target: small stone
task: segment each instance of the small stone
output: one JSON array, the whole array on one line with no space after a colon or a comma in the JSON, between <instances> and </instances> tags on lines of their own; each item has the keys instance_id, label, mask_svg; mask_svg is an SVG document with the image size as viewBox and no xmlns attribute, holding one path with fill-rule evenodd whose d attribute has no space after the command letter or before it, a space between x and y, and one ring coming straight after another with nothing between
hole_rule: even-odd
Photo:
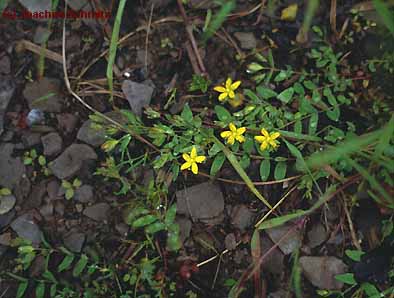
<instances>
[{"instance_id":1,"label":"small stone","mask_svg":"<svg viewBox=\"0 0 394 298\"><path fill-rule=\"evenodd\" d=\"M16 213L15 210L11 210L11 211L5 214L0 215L0 229L4 228L5 227L10 224L10 223L13 219Z\"/></svg>"},{"instance_id":2,"label":"small stone","mask_svg":"<svg viewBox=\"0 0 394 298\"><path fill-rule=\"evenodd\" d=\"M74 11L78 11L85 7L88 3L88 0L68 0L68 4Z\"/></svg>"},{"instance_id":3,"label":"small stone","mask_svg":"<svg viewBox=\"0 0 394 298\"><path fill-rule=\"evenodd\" d=\"M7 55L5 55L0 58L0 74L4 74L7 75L11 73L11 61L9 56Z\"/></svg>"},{"instance_id":4,"label":"small stone","mask_svg":"<svg viewBox=\"0 0 394 298\"><path fill-rule=\"evenodd\" d=\"M11 227L18 235L20 237L24 239L29 240L34 244L39 244L41 241L42 237L42 233L38 226L36 224L33 219L33 216L30 214L25 214L20 216L11 223Z\"/></svg>"},{"instance_id":5,"label":"small stone","mask_svg":"<svg viewBox=\"0 0 394 298\"><path fill-rule=\"evenodd\" d=\"M236 249L237 245L236 238L234 233L229 233L231 234L226 235L225 240L225 246L227 250L232 250Z\"/></svg>"},{"instance_id":6,"label":"small stone","mask_svg":"<svg viewBox=\"0 0 394 298\"><path fill-rule=\"evenodd\" d=\"M42 137L41 139L43 146L44 152L43 150L44 155L49 156L57 155L61 151L62 147L62 139L58 133L54 132L52 132Z\"/></svg>"},{"instance_id":7,"label":"small stone","mask_svg":"<svg viewBox=\"0 0 394 298\"><path fill-rule=\"evenodd\" d=\"M54 207L52 203L51 202L44 205L39 209L40 213L46 220L50 219L53 215Z\"/></svg>"},{"instance_id":8,"label":"small stone","mask_svg":"<svg viewBox=\"0 0 394 298\"><path fill-rule=\"evenodd\" d=\"M177 202L177 213L189 216L194 220L199 220L206 223L212 223L212 220L223 215L224 205L224 198L219 186L216 185L209 182L205 182L176 192Z\"/></svg>"},{"instance_id":9,"label":"small stone","mask_svg":"<svg viewBox=\"0 0 394 298\"><path fill-rule=\"evenodd\" d=\"M240 204L242 205L237 205L233 207L233 209L231 213L231 223L237 228L243 232L244 231L252 225L255 215L255 213L250 210L246 205Z\"/></svg>"},{"instance_id":10,"label":"small stone","mask_svg":"<svg viewBox=\"0 0 394 298\"><path fill-rule=\"evenodd\" d=\"M284 255L280 249L278 247L274 248L272 247L275 245L266 235L262 236L260 241L261 245L261 256L265 255L269 250L270 252L266 257L263 264L263 268L269 272L273 274L278 275L282 274L284 269Z\"/></svg>"},{"instance_id":11,"label":"small stone","mask_svg":"<svg viewBox=\"0 0 394 298\"><path fill-rule=\"evenodd\" d=\"M83 212L84 215L96 221L106 221L108 217L109 209L110 211L110 206L106 203L99 203L94 205L93 205L86 208L85 209Z\"/></svg>"},{"instance_id":12,"label":"small stone","mask_svg":"<svg viewBox=\"0 0 394 298\"><path fill-rule=\"evenodd\" d=\"M295 250L301 247L302 242L301 239L301 234L299 230L290 224L285 224L278 227L265 230L269 236L274 243L277 243L282 252L286 255L291 253Z\"/></svg>"},{"instance_id":13,"label":"small stone","mask_svg":"<svg viewBox=\"0 0 394 298\"><path fill-rule=\"evenodd\" d=\"M60 187L61 186L59 181L54 179L54 180L49 181L47 185L47 192L50 199L54 200L58 198L58 194Z\"/></svg>"},{"instance_id":14,"label":"small stone","mask_svg":"<svg viewBox=\"0 0 394 298\"><path fill-rule=\"evenodd\" d=\"M93 187L89 185L82 185L82 186L76 189L74 195L74 200L79 201L77 202L85 203L94 202L94 200Z\"/></svg>"},{"instance_id":15,"label":"small stone","mask_svg":"<svg viewBox=\"0 0 394 298\"><path fill-rule=\"evenodd\" d=\"M84 233L72 232L64 238L64 245L71 251L77 253L81 252L83 245L85 241L86 237Z\"/></svg>"},{"instance_id":16,"label":"small stone","mask_svg":"<svg viewBox=\"0 0 394 298\"><path fill-rule=\"evenodd\" d=\"M257 44L256 38L255 37L253 33L249 32L238 32L234 33L234 35L239 42L242 49L248 50L256 48Z\"/></svg>"},{"instance_id":17,"label":"small stone","mask_svg":"<svg viewBox=\"0 0 394 298\"><path fill-rule=\"evenodd\" d=\"M278 291L271 293L268 295L268 298L286 298L291 297L291 295L288 291L282 290L278 290Z\"/></svg>"},{"instance_id":18,"label":"small stone","mask_svg":"<svg viewBox=\"0 0 394 298\"><path fill-rule=\"evenodd\" d=\"M10 243L12 239L11 233L5 233L0 235L0 245L9 246L10 246Z\"/></svg>"},{"instance_id":19,"label":"small stone","mask_svg":"<svg viewBox=\"0 0 394 298\"><path fill-rule=\"evenodd\" d=\"M18 186L22 178L25 173L25 167L20 157L13 157L13 152L15 145L8 143L0 144L0 184L2 187L6 187L12 190L16 186Z\"/></svg>"},{"instance_id":20,"label":"small stone","mask_svg":"<svg viewBox=\"0 0 394 298\"><path fill-rule=\"evenodd\" d=\"M82 167L84 162L89 160L93 160L97 159L97 155L93 149L87 145L81 144L73 144L66 148L65 150L60 156L50 163L49 162L49 167L51 171L57 178L62 179L66 179L70 178L76 174Z\"/></svg>"},{"instance_id":21,"label":"small stone","mask_svg":"<svg viewBox=\"0 0 394 298\"><path fill-rule=\"evenodd\" d=\"M23 92L23 96L27 99L30 109L39 109L45 112L52 112L56 113L60 112L63 106L64 100L61 96L59 91L60 89L60 81L56 79L43 77L41 80L27 83Z\"/></svg>"},{"instance_id":22,"label":"small stone","mask_svg":"<svg viewBox=\"0 0 394 298\"><path fill-rule=\"evenodd\" d=\"M136 115L141 116L142 114L143 107L149 106L153 93L154 89L150 86L143 84L127 80L122 83L122 90L125 95L128 102L132 110Z\"/></svg>"},{"instance_id":23,"label":"small stone","mask_svg":"<svg viewBox=\"0 0 394 298\"><path fill-rule=\"evenodd\" d=\"M335 290L339 290L343 287L343 283L335 279L335 276L347 272L347 266L339 259L335 257L329 256L320 257L308 256L304 256L299 259L300 265L306 277L312 284L320 289Z\"/></svg>"},{"instance_id":24,"label":"small stone","mask_svg":"<svg viewBox=\"0 0 394 298\"><path fill-rule=\"evenodd\" d=\"M8 105L14 93L15 89L15 84L12 78L8 76L4 76L0 75L0 135L1 135L4 129L4 119Z\"/></svg>"},{"instance_id":25,"label":"small stone","mask_svg":"<svg viewBox=\"0 0 394 298\"><path fill-rule=\"evenodd\" d=\"M318 223L317 225L316 223L308 233L308 246L312 248L316 247L323 243L326 239L327 238L327 234L326 230L322 224Z\"/></svg>"},{"instance_id":26,"label":"small stone","mask_svg":"<svg viewBox=\"0 0 394 298\"><path fill-rule=\"evenodd\" d=\"M58 200L56 200L54 206L55 212L61 216L63 216L65 211L65 207L63 202Z\"/></svg>"},{"instance_id":27,"label":"small stone","mask_svg":"<svg viewBox=\"0 0 394 298\"><path fill-rule=\"evenodd\" d=\"M184 243L187 238L189 238L191 231L192 226L192 222L188 219L184 217L177 216L175 221L179 226L180 230L179 235L181 243Z\"/></svg>"},{"instance_id":28,"label":"small stone","mask_svg":"<svg viewBox=\"0 0 394 298\"><path fill-rule=\"evenodd\" d=\"M16 198L12 195L7 195L5 196L0 196L0 215L3 215L7 213L14 207L16 202Z\"/></svg>"},{"instance_id":29,"label":"small stone","mask_svg":"<svg viewBox=\"0 0 394 298\"><path fill-rule=\"evenodd\" d=\"M39 208L46 193L46 185L45 181L41 181L39 184L33 185L31 192L27 200L26 199L23 205L24 209L29 210L35 208Z\"/></svg>"},{"instance_id":30,"label":"small stone","mask_svg":"<svg viewBox=\"0 0 394 298\"><path fill-rule=\"evenodd\" d=\"M58 121L59 129L67 134L69 134L73 132L78 124L79 120L80 119L76 116L72 114L68 113L66 113L62 114L56 115L57 121Z\"/></svg>"},{"instance_id":31,"label":"small stone","mask_svg":"<svg viewBox=\"0 0 394 298\"><path fill-rule=\"evenodd\" d=\"M20 4L22 4L28 11L32 13L35 12L41 12L46 10L51 12L52 2L51 0L19 0ZM40 18L43 20L46 20L42 18Z\"/></svg>"},{"instance_id":32,"label":"small stone","mask_svg":"<svg viewBox=\"0 0 394 298\"><path fill-rule=\"evenodd\" d=\"M30 148L39 144L40 144L41 140L41 134L39 133L34 133L27 131L22 134L21 139L23 145L25 149Z\"/></svg>"}]
</instances>

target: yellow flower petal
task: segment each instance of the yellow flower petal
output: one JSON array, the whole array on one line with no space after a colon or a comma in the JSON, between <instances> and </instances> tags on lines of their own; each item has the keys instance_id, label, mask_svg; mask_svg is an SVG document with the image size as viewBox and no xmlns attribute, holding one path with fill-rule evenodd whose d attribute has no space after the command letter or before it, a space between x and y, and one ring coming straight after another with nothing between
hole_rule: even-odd
<instances>
[{"instance_id":1,"label":"yellow flower petal","mask_svg":"<svg viewBox=\"0 0 394 298\"><path fill-rule=\"evenodd\" d=\"M227 138L233 133L230 131L224 131L219 135L223 138Z\"/></svg>"},{"instance_id":2,"label":"yellow flower petal","mask_svg":"<svg viewBox=\"0 0 394 298\"><path fill-rule=\"evenodd\" d=\"M246 128L244 127L240 127L242 128L238 128L236 132L238 135L242 135L246 130Z\"/></svg>"},{"instance_id":3,"label":"yellow flower petal","mask_svg":"<svg viewBox=\"0 0 394 298\"><path fill-rule=\"evenodd\" d=\"M198 174L198 169L197 162L196 164L195 162L191 164L191 169L194 174Z\"/></svg>"},{"instance_id":4,"label":"yellow flower petal","mask_svg":"<svg viewBox=\"0 0 394 298\"><path fill-rule=\"evenodd\" d=\"M270 137L272 137L270 138L274 140L280 136L280 133L279 132L273 132L275 133L271 133Z\"/></svg>"},{"instance_id":5,"label":"yellow flower petal","mask_svg":"<svg viewBox=\"0 0 394 298\"><path fill-rule=\"evenodd\" d=\"M228 93L226 92L222 93L221 93L218 98L220 100L218 101L223 101L224 100L228 97Z\"/></svg>"},{"instance_id":6,"label":"yellow flower petal","mask_svg":"<svg viewBox=\"0 0 394 298\"><path fill-rule=\"evenodd\" d=\"M264 143L263 141L260 147L261 150L265 150L268 146L268 142L264 141Z\"/></svg>"},{"instance_id":7,"label":"yellow flower petal","mask_svg":"<svg viewBox=\"0 0 394 298\"><path fill-rule=\"evenodd\" d=\"M225 88L222 86L215 86L214 89L215 91L223 93L224 92L226 92L226 88Z\"/></svg>"},{"instance_id":8,"label":"yellow flower petal","mask_svg":"<svg viewBox=\"0 0 394 298\"><path fill-rule=\"evenodd\" d=\"M232 132L236 132L237 130L236 126L232 123L230 123L229 126L230 131Z\"/></svg>"},{"instance_id":9,"label":"yellow flower petal","mask_svg":"<svg viewBox=\"0 0 394 298\"><path fill-rule=\"evenodd\" d=\"M195 147L193 146L191 151L190 156L191 159L195 159L197 155L197 151Z\"/></svg>"},{"instance_id":10,"label":"yellow flower petal","mask_svg":"<svg viewBox=\"0 0 394 298\"><path fill-rule=\"evenodd\" d=\"M270 137L270 136L268 132L264 127L262 130L261 128L261 134L266 137Z\"/></svg>"},{"instance_id":11,"label":"yellow flower petal","mask_svg":"<svg viewBox=\"0 0 394 298\"><path fill-rule=\"evenodd\" d=\"M239 135L234 138L241 143L243 143L245 141L245 137L241 135Z\"/></svg>"},{"instance_id":12,"label":"yellow flower petal","mask_svg":"<svg viewBox=\"0 0 394 298\"><path fill-rule=\"evenodd\" d=\"M195 160L197 163L201 163L205 161L206 157L204 156L197 156L195 159Z\"/></svg>"},{"instance_id":13,"label":"yellow flower petal","mask_svg":"<svg viewBox=\"0 0 394 298\"><path fill-rule=\"evenodd\" d=\"M232 79L230 78L228 78L225 83L225 85L226 89L230 89L232 84Z\"/></svg>"},{"instance_id":14,"label":"yellow flower petal","mask_svg":"<svg viewBox=\"0 0 394 298\"><path fill-rule=\"evenodd\" d=\"M254 139L260 143L262 143L266 141L266 137L264 136L255 136Z\"/></svg>"},{"instance_id":15,"label":"yellow flower petal","mask_svg":"<svg viewBox=\"0 0 394 298\"><path fill-rule=\"evenodd\" d=\"M187 162L190 161L190 157L187 153L183 153L182 155L183 159Z\"/></svg>"},{"instance_id":16,"label":"yellow flower petal","mask_svg":"<svg viewBox=\"0 0 394 298\"><path fill-rule=\"evenodd\" d=\"M181 170L183 170L187 169L191 167L191 163L189 162L187 162L181 165Z\"/></svg>"},{"instance_id":17,"label":"yellow flower petal","mask_svg":"<svg viewBox=\"0 0 394 298\"><path fill-rule=\"evenodd\" d=\"M231 84L231 89L234 90L235 90L240 86L241 82L242 81L237 81Z\"/></svg>"},{"instance_id":18,"label":"yellow flower petal","mask_svg":"<svg viewBox=\"0 0 394 298\"><path fill-rule=\"evenodd\" d=\"M229 89L228 95L230 98L234 98L235 96L235 95L234 91L230 90Z\"/></svg>"},{"instance_id":19,"label":"yellow flower petal","mask_svg":"<svg viewBox=\"0 0 394 298\"><path fill-rule=\"evenodd\" d=\"M235 139L233 135L232 135L227 139L227 143L230 145L233 145L235 141Z\"/></svg>"}]
</instances>

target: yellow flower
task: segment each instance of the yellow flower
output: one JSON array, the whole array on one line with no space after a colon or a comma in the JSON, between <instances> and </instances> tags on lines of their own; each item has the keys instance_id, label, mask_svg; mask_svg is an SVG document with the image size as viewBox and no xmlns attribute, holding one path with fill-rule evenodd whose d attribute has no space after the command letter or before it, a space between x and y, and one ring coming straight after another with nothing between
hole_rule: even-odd
<instances>
[{"instance_id":1,"label":"yellow flower","mask_svg":"<svg viewBox=\"0 0 394 298\"><path fill-rule=\"evenodd\" d=\"M278 132L274 132L270 134L265 128L261 129L261 134L263 134L259 136L255 136L255 140L260 143L261 143L260 148L262 150L264 150L268 148L268 147L272 147L272 149L276 149L278 147L279 143L276 139L280 136L280 133Z\"/></svg>"},{"instance_id":2,"label":"yellow flower","mask_svg":"<svg viewBox=\"0 0 394 298\"><path fill-rule=\"evenodd\" d=\"M230 131L224 131L220 134L222 138L226 139L226 140L229 145L233 145L235 141L236 140L241 143L245 141L245 137L242 135L245 133L246 129L245 127L236 128L236 126L232 123L230 123L229 126Z\"/></svg>"},{"instance_id":3,"label":"yellow flower","mask_svg":"<svg viewBox=\"0 0 394 298\"><path fill-rule=\"evenodd\" d=\"M191 149L190 155L186 153L185 152L182 156L183 158L186 162L181 166L181 170L190 169L194 174L198 174L198 168L197 163L202 163L207 158L204 156L199 156L198 157L196 148L193 145L192 151Z\"/></svg>"},{"instance_id":4,"label":"yellow flower","mask_svg":"<svg viewBox=\"0 0 394 298\"><path fill-rule=\"evenodd\" d=\"M242 81L237 81L233 83L231 78L228 78L226 81L224 86L218 86L214 87L214 90L221 93L218 98L220 100L218 101L223 101L227 99L228 98L232 99L235 98L235 93L234 91L240 86L241 82Z\"/></svg>"}]
</instances>

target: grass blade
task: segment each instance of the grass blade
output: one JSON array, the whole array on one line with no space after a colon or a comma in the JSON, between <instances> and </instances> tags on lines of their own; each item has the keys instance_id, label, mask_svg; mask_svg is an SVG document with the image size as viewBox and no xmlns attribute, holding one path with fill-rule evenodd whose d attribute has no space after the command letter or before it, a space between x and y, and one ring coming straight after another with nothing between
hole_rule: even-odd
<instances>
[{"instance_id":1,"label":"grass blade","mask_svg":"<svg viewBox=\"0 0 394 298\"><path fill-rule=\"evenodd\" d=\"M227 18L227 17L235 7L235 1L233 0L229 0L231 1L226 1L222 6L218 13L213 16L211 21L207 27L206 30L203 35L203 41L206 42L209 38L213 36L216 31L220 28L223 23Z\"/></svg>"},{"instance_id":2,"label":"grass blade","mask_svg":"<svg viewBox=\"0 0 394 298\"><path fill-rule=\"evenodd\" d=\"M256 188L251 180L238 161L234 154L214 136L212 136L215 143L222 151L225 155L228 160L240 176L244 181L249 188L256 196L258 198L270 209L272 209L272 207L269 203L260 193Z\"/></svg>"},{"instance_id":3,"label":"grass blade","mask_svg":"<svg viewBox=\"0 0 394 298\"><path fill-rule=\"evenodd\" d=\"M392 13L390 11L388 7L383 1L379 0L372 0L373 4L376 10L381 17L385 25L393 36L394 36L394 17Z\"/></svg>"},{"instance_id":4,"label":"grass blade","mask_svg":"<svg viewBox=\"0 0 394 298\"><path fill-rule=\"evenodd\" d=\"M120 0L115 20L111 38L111 42L109 51L109 55L106 74L110 91L110 100L112 103L113 99L113 67L115 60L120 28L121 22L126 0Z\"/></svg>"}]
</instances>

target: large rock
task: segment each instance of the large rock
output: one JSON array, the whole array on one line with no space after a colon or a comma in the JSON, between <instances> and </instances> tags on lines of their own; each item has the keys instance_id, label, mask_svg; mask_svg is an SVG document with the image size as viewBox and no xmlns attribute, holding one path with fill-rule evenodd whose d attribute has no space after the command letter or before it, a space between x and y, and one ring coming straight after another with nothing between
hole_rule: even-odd
<instances>
[{"instance_id":1,"label":"large rock","mask_svg":"<svg viewBox=\"0 0 394 298\"><path fill-rule=\"evenodd\" d=\"M70 233L64 237L64 243L65 245L70 251L78 253L81 252L83 245L85 241L86 237L84 233L74 232L72 232Z\"/></svg>"},{"instance_id":2,"label":"large rock","mask_svg":"<svg viewBox=\"0 0 394 298\"><path fill-rule=\"evenodd\" d=\"M42 239L42 235L43 235L41 231L34 221L33 216L30 214L24 214L15 219L11 224L11 228L18 234L18 236L24 239L29 240L34 244L38 244L40 243Z\"/></svg>"},{"instance_id":3,"label":"large rock","mask_svg":"<svg viewBox=\"0 0 394 298\"><path fill-rule=\"evenodd\" d=\"M323 257L304 256L299 259L300 265L306 277L312 284L320 289L334 290L338 290L343 287L343 283L335 279L335 276L341 274L345 273L347 270L347 266L339 258L327 256Z\"/></svg>"},{"instance_id":4,"label":"large rock","mask_svg":"<svg viewBox=\"0 0 394 298\"><path fill-rule=\"evenodd\" d=\"M4 228L5 227L10 224L10 223L13 219L15 215L16 214L14 210L11 210L11 211L5 214L0 215L0 229Z\"/></svg>"},{"instance_id":5,"label":"large rock","mask_svg":"<svg viewBox=\"0 0 394 298\"><path fill-rule=\"evenodd\" d=\"M4 119L7 107L11 98L12 98L13 94L15 90L15 86L14 82L10 77L4 76L0 76L0 135L2 134L4 127Z\"/></svg>"},{"instance_id":6,"label":"large rock","mask_svg":"<svg viewBox=\"0 0 394 298\"><path fill-rule=\"evenodd\" d=\"M221 216L223 212L224 208L224 198L219 186L216 185L209 182L204 183L200 184L176 192L177 202L177 213L189 216L194 220L199 220L206 223L213 223L215 219Z\"/></svg>"},{"instance_id":7,"label":"large rock","mask_svg":"<svg viewBox=\"0 0 394 298\"><path fill-rule=\"evenodd\" d=\"M231 216L231 223L237 228L243 232L244 231L249 227L252 225L254 217L255 217L255 213L250 210L246 205L242 204L238 205L237 205L232 209Z\"/></svg>"},{"instance_id":8,"label":"large rock","mask_svg":"<svg viewBox=\"0 0 394 298\"><path fill-rule=\"evenodd\" d=\"M83 144L73 144L66 148L65 150L60 156L50 163L49 162L49 167L51 171L57 178L62 179L67 179L75 175L82 167L84 162L89 160L93 160L97 159L97 155L93 149L87 145Z\"/></svg>"},{"instance_id":9,"label":"large rock","mask_svg":"<svg viewBox=\"0 0 394 298\"><path fill-rule=\"evenodd\" d=\"M248 50L256 48L257 44L256 38L252 32L237 32L233 34L240 43L241 48L244 49Z\"/></svg>"},{"instance_id":10,"label":"large rock","mask_svg":"<svg viewBox=\"0 0 394 298\"><path fill-rule=\"evenodd\" d=\"M5 196L0 196L0 215L3 215L7 213L14 207L16 202L16 198L12 195L7 195Z\"/></svg>"},{"instance_id":11,"label":"large rock","mask_svg":"<svg viewBox=\"0 0 394 298\"><path fill-rule=\"evenodd\" d=\"M60 112L63 106L64 98L60 94L60 81L56 79L43 77L40 81L36 81L27 83L23 91L23 95L28 102L30 109L39 109L46 112Z\"/></svg>"},{"instance_id":12,"label":"large rock","mask_svg":"<svg viewBox=\"0 0 394 298\"><path fill-rule=\"evenodd\" d=\"M122 90L126 97L132 110L136 115L141 116L143 107L148 106L150 103L153 94L154 88L146 84L139 83L127 80L122 83Z\"/></svg>"},{"instance_id":13,"label":"large rock","mask_svg":"<svg viewBox=\"0 0 394 298\"><path fill-rule=\"evenodd\" d=\"M25 172L25 167L20 157L12 157L14 148L14 145L9 143L0 144L0 185L7 188L12 189L16 186L18 186Z\"/></svg>"},{"instance_id":14,"label":"large rock","mask_svg":"<svg viewBox=\"0 0 394 298\"><path fill-rule=\"evenodd\" d=\"M74 195L73 199L79 202L84 203L94 202L95 198L94 199L93 187L89 185L82 185L82 186L76 189Z\"/></svg>"}]
</instances>

